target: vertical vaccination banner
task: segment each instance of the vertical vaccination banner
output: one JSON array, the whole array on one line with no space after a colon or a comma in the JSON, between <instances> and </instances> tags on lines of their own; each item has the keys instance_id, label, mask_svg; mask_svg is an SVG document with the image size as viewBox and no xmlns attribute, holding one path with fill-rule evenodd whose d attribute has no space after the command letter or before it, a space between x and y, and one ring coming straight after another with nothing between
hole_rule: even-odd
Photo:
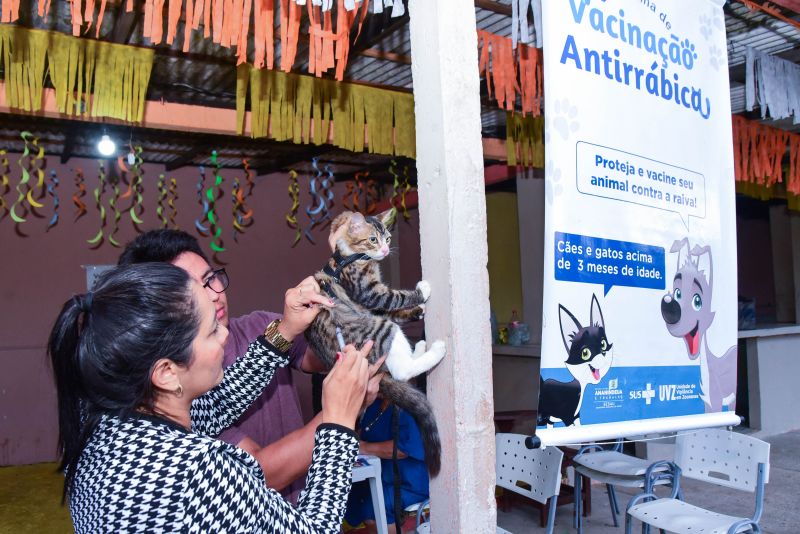
<instances>
[{"instance_id":1,"label":"vertical vaccination banner","mask_svg":"<svg viewBox=\"0 0 800 534\"><path fill-rule=\"evenodd\" d=\"M536 434L545 445L584 442L621 436L739 423L735 415L737 330L736 249L732 134L723 0L544 0L543 5L546 110L546 223L541 376Z\"/></svg>"}]
</instances>

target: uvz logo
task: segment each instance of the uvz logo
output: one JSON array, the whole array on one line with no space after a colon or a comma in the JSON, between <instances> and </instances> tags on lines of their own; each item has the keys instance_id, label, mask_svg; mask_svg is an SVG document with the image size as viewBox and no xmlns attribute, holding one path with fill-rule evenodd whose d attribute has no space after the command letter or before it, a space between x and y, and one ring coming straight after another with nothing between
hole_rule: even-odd
<instances>
[{"instance_id":1,"label":"uvz logo","mask_svg":"<svg viewBox=\"0 0 800 534\"><path fill-rule=\"evenodd\" d=\"M670 401L675 400L679 397L676 393L676 385L672 384L666 385L659 385L659 401Z\"/></svg>"}]
</instances>

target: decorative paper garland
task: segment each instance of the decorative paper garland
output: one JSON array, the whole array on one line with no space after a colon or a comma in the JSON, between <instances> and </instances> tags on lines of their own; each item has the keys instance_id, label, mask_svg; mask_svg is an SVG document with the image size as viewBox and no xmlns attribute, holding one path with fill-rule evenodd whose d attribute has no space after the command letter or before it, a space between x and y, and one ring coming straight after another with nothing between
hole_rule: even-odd
<instances>
[{"instance_id":1,"label":"decorative paper garland","mask_svg":"<svg viewBox=\"0 0 800 534\"><path fill-rule=\"evenodd\" d=\"M143 162L141 155L143 150L141 146L131 147L131 153L134 154L134 163L131 167L132 176L130 182L130 190L133 194L132 202L128 212L135 229L140 233L139 225L144 223L140 216L144 213L143 200L143 182L141 166Z\"/></svg>"},{"instance_id":2,"label":"decorative paper garland","mask_svg":"<svg viewBox=\"0 0 800 534\"><path fill-rule=\"evenodd\" d=\"M206 237L209 235L210 229L202 224L207 218L209 210L209 204L204 195L205 181L205 167L201 165L199 168L199 175L196 187L198 201L202 206L203 209L200 218L195 219L195 226L198 232L201 236Z\"/></svg>"},{"instance_id":3,"label":"decorative paper garland","mask_svg":"<svg viewBox=\"0 0 800 534\"><path fill-rule=\"evenodd\" d=\"M120 243L116 240L115 235L119 230L119 222L121 218L121 212L118 208L118 202L120 199L120 186L119 188L120 177L115 176L112 174L107 181L112 188L112 194L109 200L109 206L110 210L113 214L113 225L107 237L110 244L115 247L120 247Z\"/></svg>"},{"instance_id":4,"label":"decorative paper garland","mask_svg":"<svg viewBox=\"0 0 800 534\"><path fill-rule=\"evenodd\" d=\"M299 193L300 189L298 181L298 175L296 171L290 169L289 174L289 181L288 192L292 202L289 212L286 214L285 218L290 228L296 229L295 238L291 246L294 247L300 240L302 236L302 232L296 215L299 208Z\"/></svg>"},{"instance_id":5,"label":"decorative paper garland","mask_svg":"<svg viewBox=\"0 0 800 534\"><path fill-rule=\"evenodd\" d=\"M175 204L175 202L179 197L177 193L177 181L174 177L170 179L170 184L169 189L170 197L168 201L168 204L170 208L170 214L169 219L172 225L173 229L179 229L179 226L176 221L177 211Z\"/></svg>"},{"instance_id":6,"label":"decorative paper garland","mask_svg":"<svg viewBox=\"0 0 800 534\"><path fill-rule=\"evenodd\" d=\"M53 198L53 209L54 213L45 230L48 231L59 222L59 206L60 204L58 195L56 189L60 183L55 170L50 172L50 181L47 186L47 191Z\"/></svg>"},{"instance_id":7,"label":"decorative paper garland","mask_svg":"<svg viewBox=\"0 0 800 534\"><path fill-rule=\"evenodd\" d=\"M96 235L87 241L89 244L98 246L102 244L103 234L103 230L106 224L106 215L105 208L102 203L102 197L105 191L105 184L106 184L104 163L99 162L99 178L97 187L94 190L94 198L99 214L99 229Z\"/></svg>"},{"instance_id":8,"label":"decorative paper garland","mask_svg":"<svg viewBox=\"0 0 800 534\"><path fill-rule=\"evenodd\" d=\"M6 202L5 197L6 193L10 190L10 182L9 177L10 167L6 149L0 149L0 167L3 167L0 171L0 187L3 187L0 191L0 216L0 220L10 212L10 208Z\"/></svg>"},{"instance_id":9,"label":"decorative paper garland","mask_svg":"<svg viewBox=\"0 0 800 534\"><path fill-rule=\"evenodd\" d=\"M21 136L27 145L30 137L30 143L34 150L36 155L29 160L30 169L36 177L35 185L31 185L27 192L26 198L32 209L45 207L43 203L37 202L44 197L46 189L44 167L46 163L44 148L40 146L38 138L29 132L22 132ZM40 191L35 197L34 194L36 190Z\"/></svg>"},{"instance_id":10,"label":"decorative paper garland","mask_svg":"<svg viewBox=\"0 0 800 534\"><path fill-rule=\"evenodd\" d=\"M244 63L237 68L237 133L244 134L244 120L249 95L251 114L251 137L256 138L268 136L276 140L320 145L329 143L329 128L333 120L333 145L353 152L362 152L366 147L370 153L415 157L416 152L413 94L406 93L282 72L255 69Z\"/></svg>"},{"instance_id":11,"label":"decorative paper garland","mask_svg":"<svg viewBox=\"0 0 800 534\"><path fill-rule=\"evenodd\" d=\"M21 170L21 178L15 189L19 195L11 207L10 214L11 218L17 223L24 223L26 220L25 216L29 213L24 203L30 188L30 174L27 167L30 162L25 162L26 158L30 158L30 150L28 138L31 132L22 132L21 135L24 141L23 153L18 160L17 163ZM16 211L18 205L24 210L22 215L18 215Z\"/></svg>"},{"instance_id":12,"label":"decorative paper garland","mask_svg":"<svg viewBox=\"0 0 800 534\"><path fill-rule=\"evenodd\" d=\"M30 112L41 111L43 103L43 92L46 74L54 89L57 109L64 114L110 117L131 122L141 122L145 105L145 98L155 55L154 49L117 44L70 36L56 31L29 29L19 26L1 25L0 30L0 62L5 80L6 101L10 107ZM72 5L80 4L80 0L76 0Z\"/></svg>"},{"instance_id":13,"label":"decorative paper garland","mask_svg":"<svg viewBox=\"0 0 800 534\"><path fill-rule=\"evenodd\" d=\"M213 186L206 189L206 195L209 205L207 216L210 226L211 239L210 246L215 252L222 252L225 250L221 236L222 230L218 223L218 218L215 213L216 201L220 199L222 195L221 186L223 179L220 173L221 166L218 162L218 155L216 149L212 153L211 160L215 167L215 178ZM215 189L219 194L215 194Z\"/></svg>"},{"instance_id":14,"label":"decorative paper garland","mask_svg":"<svg viewBox=\"0 0 800 534\"><path fill-rule=\"evenodd\" d=\"M167 190L165 186L165 177L163 173L159 174L159 178L157 183L158 195L156 213L158 218L161 222L161 228L167 228L168 222L167 218L163 215L164 209L163 203L167 195Z\"/></svg>"},{"instance_id":15,"label":"decorative paper garland","mask_svg":"<svg viewBox=\"0 0 800 534\"><path fill-rule=\"evenodd\" d=\"M77 168L74 170L75 174L74 181L78 191L72 195L72 199L77 208L77 212L74 221L76 221L87 213L86 204L80 200L81 198L86 195L86 185L85 187L83 172L81 168Z\"/></svg>"}]
</instances>

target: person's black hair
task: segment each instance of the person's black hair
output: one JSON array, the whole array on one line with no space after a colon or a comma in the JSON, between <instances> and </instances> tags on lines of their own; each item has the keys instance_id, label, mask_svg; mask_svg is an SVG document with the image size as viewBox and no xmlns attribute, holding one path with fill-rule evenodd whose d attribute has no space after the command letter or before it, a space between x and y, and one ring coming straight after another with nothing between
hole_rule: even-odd
<instances>
[{"instance_id":1,"label":"person's black hair","mask_svg":"<svg viewBox=\"0 0 800 534\"><path fill-rule=\"evenodd\" d=\"M156 392L151 380L152 369L158 360L165 358L182 365L189 365L192 355L192 343L198 332L200 319L193 294L189 275L182 269L166 263L145 263L116 267L103 273L92 292L74 297L66 302L56 320L48 341L48 353L53 369L57 391L59 418L59 433L58 446L61 457L60 469L65 471L64 499L68 498L72 491L77 463L82 452L102 416L109 415L127 419L138 411L152 414Z\"/></svg>"},{"instance_id":2,"label":"person's black hair","mask_svg":"<svg viewBox=\"0 0 800 534\"><path fill-rule=\"evenodd\" d=\"M181 254L185 252L192 252L203 258L207 263L211 264L195 237L182 230L166 229L159 229L145 232L136 237L133 241L128 243L118 260L118 265L124 265L148 262L163 262L170 263Z\"/></svg>"}]
</instances>

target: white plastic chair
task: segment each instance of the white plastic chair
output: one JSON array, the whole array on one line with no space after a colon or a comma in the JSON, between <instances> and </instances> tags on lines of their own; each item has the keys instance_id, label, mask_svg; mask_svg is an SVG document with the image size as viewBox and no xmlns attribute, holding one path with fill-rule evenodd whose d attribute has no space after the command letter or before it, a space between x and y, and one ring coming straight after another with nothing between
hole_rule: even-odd
<instances>
[{"instance_id":1,"label":"white plastic chair","mask_svg":"<svg viewBox=\"0 0 800 534\"><path fill-rule=\"evenodd\" d=\"M770 445L762 440L723 429L707 429L702 431L679 435L676 441L675 463L657 462L669 466L666 471L648 473L645 492L634 497L628 505L626 516L626 534L632 534L632 519L637 519L645 525L651 525L660 529L681 534L731 534L745 532L760 533L759 521L763 511L764 487L769 477L769 457ZM755 510L753 516L749 518L731 516L714 512L689 504L678 498L681 474L687 477L717 485L755 493ZM672 494L666 498L658 498L653 492L653 481L667 479L673 484Z\"/></svg>"},{"instance_id":2,"label":"white plastic chair","mask_svg":"<svg viewBox=\"0 0 800 534\"><path fill-rule=\"evenodd\" d=\"M575 473L574 489L575 493L574 525L578 533L582 533L583 502L580 498L582 487L582 477L596 480L606 485L613 522L615 527L619 526L617 516L620 512L615 490L615 486L638 488L645 488L645 475L651 464L649 461L622 453L622 441L620 438L611 449L605 449L599 445L593 444L583 446L572 460ZM659 480L654 483L660 485L667 484L668 480ZM655 470L660 471L666 470L665 466L658 465Z\"/></svg>"},{"instance_id":3,"label":"white plastic chair","mask_svg":"<svg viewBox=\"0 0 800 534\"><path fill-rule=\"evenodd\" d=\"M545 505L549 499L547 534L552 534L554 525L557 502L561 483L561 466L564 453L554 446L541 449L528 449L525 444L526 435L502 433L496 435L496 485L532 499ZM497 526L497 533L506 533L508 532ZM525 483L530 489L518 486L518 482Z\"/></svg>"}]
</instances>

